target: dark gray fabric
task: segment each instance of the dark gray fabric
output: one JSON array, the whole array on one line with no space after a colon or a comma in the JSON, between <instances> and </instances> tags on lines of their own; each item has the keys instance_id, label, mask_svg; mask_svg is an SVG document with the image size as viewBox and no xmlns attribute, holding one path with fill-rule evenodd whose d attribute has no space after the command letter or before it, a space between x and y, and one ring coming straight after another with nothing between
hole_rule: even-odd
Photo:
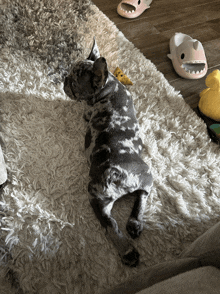
<instances>
[{"instance_id":1,"label":"dark gray fabric","mask_svg":"<svg viewBox=\"0 0 220 294\"><path fill-rule=\"evenodd\" d=\"M180 274L197 268L209 266L213 266L220 269L220 222L219 222L205 233L197 239L183 252L178 260L165 262L148 268L140 273L134 276L133 278L109 291L108 294L117 294L121 293L126 294L133 294L144 289L148 288L153 285L160 282Z\"/></svg>"}]
</instances>

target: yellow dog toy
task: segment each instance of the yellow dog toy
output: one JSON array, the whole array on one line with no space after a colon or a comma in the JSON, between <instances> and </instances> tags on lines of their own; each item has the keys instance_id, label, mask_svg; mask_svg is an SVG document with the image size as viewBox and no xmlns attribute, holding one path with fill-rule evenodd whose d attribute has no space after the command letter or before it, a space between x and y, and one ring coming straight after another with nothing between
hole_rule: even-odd
<instances>
[{"instance_id":1,"label":"yellow dog toy","mask_svg":"<svg viewBox=\"0 0 220 294\"><path fill-rule=\"evenodd\" d=\"M133 85L133 84L130 80L122 71L118 66L113 73L114 75L122 84L127 85Z\"/></svg>"}]
</instances>

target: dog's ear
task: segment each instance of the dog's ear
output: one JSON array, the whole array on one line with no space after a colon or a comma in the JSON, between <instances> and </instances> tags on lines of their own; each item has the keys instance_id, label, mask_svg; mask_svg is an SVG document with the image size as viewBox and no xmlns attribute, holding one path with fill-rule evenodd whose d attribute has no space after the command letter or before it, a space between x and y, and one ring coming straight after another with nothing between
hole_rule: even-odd
<instances>
[{"instance_id":1,"label":"dog's ear","mask_svg":"<svg viewBox=\"0 0 220 294\"><path fill-rule=\"evenodd\" d=\"M106 82L108 75L108 69L106 60L104 57L100 57L94 62L93 67L93 87L96 88L100 88L104 86Z\"/></svg>"},{"instance_id":2,"label":"dog's ear","mask_svg":"<svg viewBox=\"0 0 220 294\"><path fill-rule=\"evenodd\" d=\"M99 50L96 42L95 37L94 39L93 46L89 56L87 59L92 61L96 61L100 56Z\"/></svg>"}]
</instances>

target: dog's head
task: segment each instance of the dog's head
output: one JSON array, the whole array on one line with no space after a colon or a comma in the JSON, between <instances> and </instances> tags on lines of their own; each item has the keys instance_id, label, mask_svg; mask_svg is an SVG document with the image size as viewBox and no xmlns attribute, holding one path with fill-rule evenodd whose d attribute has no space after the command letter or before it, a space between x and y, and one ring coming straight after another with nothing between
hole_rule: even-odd
<instances>
[{"instance_id":1,"label":"dog's head","mask_svg":"<svg viewBox=\"0 0 220 294\"><path fill-rule=\"evenodd\" d=\"M107 80L108 74L107 62L105 58L100 56L99 50L95 38L94 41L93 46L89 56L86 60L76 63L70 73L65 79L64 84L64 90L67 95L72 99L79 101L86 100L88 104L92 104L95 97L99 92L105 85Z\"/></svg>"}]
</instances>

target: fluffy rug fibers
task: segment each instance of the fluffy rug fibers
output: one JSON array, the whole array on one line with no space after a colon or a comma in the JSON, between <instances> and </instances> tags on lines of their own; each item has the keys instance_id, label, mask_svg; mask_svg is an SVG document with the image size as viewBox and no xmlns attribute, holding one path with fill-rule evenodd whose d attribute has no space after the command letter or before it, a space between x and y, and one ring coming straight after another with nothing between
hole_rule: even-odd
<instances>
[{"instance_id":1,"label":"fluffy rug fibers","mask_svg":"<svg viewBox=\"0 0 220 294\"><path fill-rule=\"evenodd\" d=\"M9 179L1 195L1 244L2 258L0 276L0 293L6 293L69 294L102 293L148 266L165 260L177 258L179 253L191 242L219 220L220 206L220 148L208 139L205 125L196 115L150 61L145 58L124 36L108 18L99 11L97 7L88 1L56 0L25 1L21 0L9 1L1 6L2 30L0 60L0 77L1 135ZM84 104L69 100L63 90L63 79L75 61L86 58L90 51L94 35L102 55L106 58L112 72L118 65L131 80L134 85L128 88L132 94L141 128L141 135L145 146L143 158L151 168L154 179L154 184L145 213L145 227L141 237L133 241L140 254L140 265L136 268L129 268L123 265L113 245L106 239L105 232L96 218L89 203L87 189L89 169L84 155L84 140L86 125L83 119ZM113 213L125 235L125 225L131 211L134 198L120 199L114 206Z\"/></svg>"}]
</instances>

